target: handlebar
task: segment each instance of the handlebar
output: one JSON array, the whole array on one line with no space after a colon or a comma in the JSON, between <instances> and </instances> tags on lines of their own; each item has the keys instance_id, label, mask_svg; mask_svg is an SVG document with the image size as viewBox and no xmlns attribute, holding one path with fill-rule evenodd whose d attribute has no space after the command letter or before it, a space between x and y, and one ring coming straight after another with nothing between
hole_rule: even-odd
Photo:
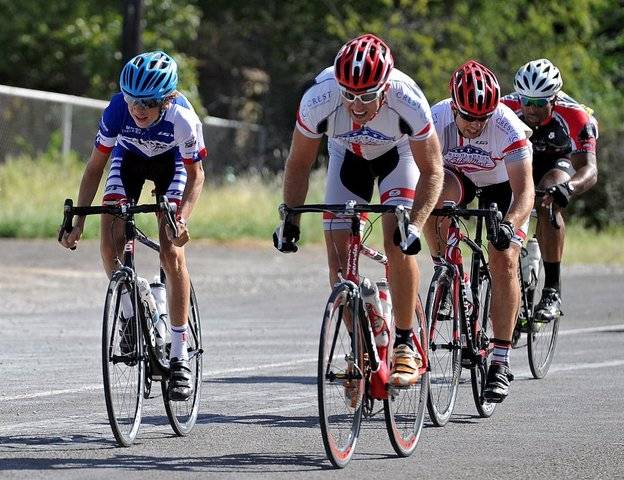
<instances>
[{"instance_id":1,"label":"handlebar","mask_svg":"<svg viewBox=\"0 0 624 480\"><path fill-rule=\"evenodd\" d=\"M153 204L133 205L129 204L115 205L89 206L73 206L73 199L66 199L64 205L64 217L58 237L60 243L64 232L69 233L73 227L73 217L102 214L108 214L125 217L140 213L162 212L167 223L174 233L174 238L177 238L178 232L175 218L175 214L177 210L177 205L168 201L167 197L163 195L158 198L157 203ZM76 249L73 246L72 250Z\"/></svg>"},{"instance_id":2,"label":"handlebar","mask_svg":"<svg viewBox=\"0 0 624 480\"><path fill-rule=\"evenodd\" d=\"M363 204L358 204L354 201L349 201L343 204L310 204L294 207L290 207L285 204L280 204L279 209L281 222L279 234L279 238L282 238L284 225L286 220L291 220L295 216L302 213L318 213L329 212L340 215L352 217L360 213L377 213L381 214L394 213L397 219L401 240L401 246L405 246L408 228L410 222L409 211L405 206L401 205Z\"/></svg>"},{"instance_id":3,"label":"handlebar","mask_svg":"<svg viewBox=\"0 0 624 480\"><path fill-rule=\"evenodd\" d=\"M561 227L557 220L556 213L553 207L553 201L548 206L549 222L555 229L559 230ZM535 189L535 198L541 198L545 196L550 194L549 190L545 190Z\"/></svg>"},{"instance_id":4,"label":"handlebar","mask_svg":"<svg viewBox=\"0 0 624 480\"><path fill-rule=\"evenodd\" d=\"M432 216L453 217L468 217L484 218L487 234L487 239L491 242L495 242L497 238L500 224L502 220L502 212L499 211L496 203L492 203L488 209L467 209L459 207L452 201L445 201L442 208L434 209L431 214Z\"/></svg>"}]
</instances>

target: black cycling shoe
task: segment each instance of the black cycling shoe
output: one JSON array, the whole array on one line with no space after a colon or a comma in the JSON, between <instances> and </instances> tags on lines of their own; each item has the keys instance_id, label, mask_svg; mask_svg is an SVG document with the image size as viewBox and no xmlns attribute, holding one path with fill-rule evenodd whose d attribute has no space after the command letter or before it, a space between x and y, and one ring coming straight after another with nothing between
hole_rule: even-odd
<instances>
[{"instance_id":1,"label":"black cycling shoe","mask_svg":"<svg viewBox=\"0 0 624 480\"><path fill-rule=\"evenodd\" d=\"M500 403L507 397L510 383L514 378L510 371L509 366L502 364L492 363L488 370L486 383L483 394L486 401L493 403Z\"/></svg>"},{"instance_id":2,"label":"black cycling shoe","mask_svg":"<svg viewBox=\"0 0 624 480\"><path fill-rule=\"evenodd\" d=\"M177 358L170 359L170 374L168 388L168 396L171 401L185 401L192 395L193 391L192 381L193 377L191 369L188 360L180 360Z\"/></svg>"},{"instance_id":3,"label":"black cycling shoe","mask_svg":"<svg viewBox=\"0 0 624 480\"><path fill-rule=\"evenodd\" d=\"M550 288L544 288L542 291L542 296L535 308L535 319L544 322L549 322L563 315L560 309L561 305L561 298L559 293L556 289Z\"/></svg>"}]
</instances>

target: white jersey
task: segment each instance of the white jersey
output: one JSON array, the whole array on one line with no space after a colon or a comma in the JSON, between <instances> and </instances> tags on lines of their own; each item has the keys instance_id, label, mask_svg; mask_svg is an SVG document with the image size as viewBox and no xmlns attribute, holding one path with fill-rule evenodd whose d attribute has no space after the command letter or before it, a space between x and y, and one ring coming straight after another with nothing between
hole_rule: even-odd
<instances>
[{"instance_id":1,"label":"white jersey","mask_svg":"<svg viewBox=\"0 0 624 480\"><path fill-rule=\"evenodd\" d=\"M502 183L509 180L506 165L518 161L531 161L531 145L527 135L531 130L515 114L509 107L500 103L487 123L481 135L473 139L468 139L460 135L454 120L451 108L451 99L447 99L435 104L432 108L433 121L440 142L445 166L451 167L459 171L471 180L478 187Z\"/></svg>"},{"instance_id":2,"label":"white jersey","mask_svg":"<svg viewBox=\"0 0 624 480\"><path fill-rule=\"evenodd\" d=\"M377 158L395 147L400 148L407 146L410 140L423 140L432 135L434 131L429 104L417 84L410 77L394 68L389 77L389 89L379 110L372 120L363 125L353 122L346 107L344 106L339 87L334 75L334 66L324 69L315 79L314 84L305 93L300 103L296 123L298 130L304 135L310 138L321 138L323 134L327 135L330 151L333 147L346 148L358 156L368 160Z\"/></svg>"}]
</instances>

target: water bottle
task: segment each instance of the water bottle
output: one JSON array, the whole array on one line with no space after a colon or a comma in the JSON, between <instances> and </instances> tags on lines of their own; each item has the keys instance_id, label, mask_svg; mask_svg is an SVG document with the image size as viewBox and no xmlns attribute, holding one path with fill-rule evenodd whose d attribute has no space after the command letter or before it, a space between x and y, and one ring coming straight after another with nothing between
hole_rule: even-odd
<instances>
[{"instance_id":1,"label":"water bottle","mask_svg":"<svg viewBox=\"0 0 624 480\"><path fill-rule=\"evenodd\" d=\"M528 240L526 247L526 254L521 256L521 264L523 280L526 285L529 285L537 281L539 274L541 255L537 238L533 237Z\"/></svg>"},{"instance_id":2,"label":"water bottle","mask_svg":"<svg viewBox=\"0 0 624 480\"><path fill-rule=\"evenodd\" d=\"M464 293L464 304L465 314L467 318L472 314L474 305L473 300L472 292L470 283L470 279L467 272L464 271L463 279L462 281Z\"/></svg>"},{"instance_id":3,"label":"water bottle","mask_svg":"<svg viewBox=\"0 0 624 480\"><path fill-rule=\"evenodd\" d=\"M137 277L137 283L139 291L139 296L141 300L145 306L146 311L146 315L151 321L154 328L158 322L159 318L158 312L155 299L153 295L148 281L141 277ZM156 342L154 338L150 338L150 343ZM154 336L154 331L150 332L150 336Z\"/></svg>"},{"instance_id":4,"label":"water bottle","mask_svg":"<svg viewBox=\"0 0 624 480\"><path fill-rule=\"evenodd\" d=\"M390 325L392 318L392 303L389 285L388 280L384 278L376 282L379 294L380 301L382 306L382 311L386 324Z\"/></svg>"},{"instance_id":5,"label":"water bottle","mask_svg":"<svg viewBox=\"0 0 624 480\"><path fill-rule=\"evenodd\" d=\"M373 332L375 338L375 342L378 347L384 347L388 345L389 341L387 332L385 328L385 321L383 313L383 307L380 298L378 289L376 284L370 282L369 278L364 278L361 284L362 299L366 308Z\"/></svg>"},{"instance_id":6,"label":"water bottle","mask_svg":"<svg viewBox=\"0 0 624 480\"><path fill-rule=\"evenodd\" d=\"M166 293L165 285L160 281L160 277L158 274L150 285L150 288L154 298L158 314L158 318L154 325L155 327L156 342L157 346L162 347L166 344L167 326L167 321L168 315Z\"/></svg>"}]
</instances>

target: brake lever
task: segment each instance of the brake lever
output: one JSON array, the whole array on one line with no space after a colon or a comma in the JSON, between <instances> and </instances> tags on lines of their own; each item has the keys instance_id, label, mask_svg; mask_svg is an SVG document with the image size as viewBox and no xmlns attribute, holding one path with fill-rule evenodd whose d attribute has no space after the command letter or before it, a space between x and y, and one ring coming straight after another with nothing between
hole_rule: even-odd
<instances>
[{"instance_id":1,"label":"brake lever","mask_svg":"<svg viewBox=\"0 0 624 480\"><path fill-rule=\"evenodd\" d=\"M174 203L170 203L165 195L163 195L159 203L160 208L164 215L167 223L172 230L173 234L173 238L178 238L178 234L177 223L175 217L177 210L177 205Z\"/></svg>"},{"instance_id":2,"label":"brake lever","mask_svg":"<svg viewBox=\"0 0 624 480\"><path fill-rule=\"evenodd\" d=\"M58 236L58 242L60 243L62 239L64 233L70 233L73 228L73 216L74 216L72 211L73 207L73 199L66 199L64 203L64 216L63 220ZM70 247L70 250L74 250L77 248L75 247Z\"/></svg>"}]
</instances>

